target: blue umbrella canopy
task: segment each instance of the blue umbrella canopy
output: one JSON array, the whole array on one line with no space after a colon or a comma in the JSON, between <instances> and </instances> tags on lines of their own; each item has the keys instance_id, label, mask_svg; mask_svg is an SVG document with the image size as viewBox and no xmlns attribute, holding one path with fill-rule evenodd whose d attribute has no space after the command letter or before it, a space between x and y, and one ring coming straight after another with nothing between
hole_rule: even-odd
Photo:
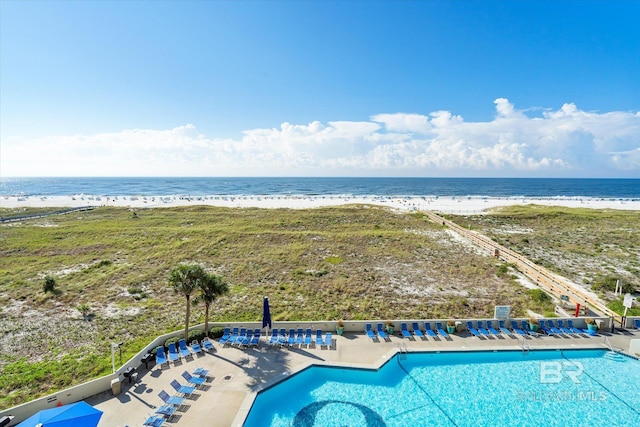
<instances>
[{"instance_id":1,"label":"blue umbrella canopy","mask_svg":"<svg viewBox=\"0 0 640 427\"><path fill-rule=\"evenodd\" d=\"M50 409L43 410L39 412L17 425L17 427L34 427L38 426L45 427L96 427L102 415L102 411L96 409L83 401Z\"/></svg>"},{"instance_id":2,"label":"blue umbrella canopy","mask_svg":"<svg viewBox=\"0 0 640 427\"><path fill-rule=\"evenodd\" d=\"M263 316L262 327L264 328L268 326L270 330L272 328L272 324L269 305L268 297L264 297L263 304Z\"/></svg>"}]
</instances>

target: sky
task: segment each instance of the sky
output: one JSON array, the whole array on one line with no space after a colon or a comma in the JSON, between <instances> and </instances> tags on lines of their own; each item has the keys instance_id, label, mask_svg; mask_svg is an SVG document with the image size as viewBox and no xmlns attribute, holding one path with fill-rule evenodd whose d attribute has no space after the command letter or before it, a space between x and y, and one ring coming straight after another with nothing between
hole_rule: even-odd
<instances>
[{"instance_id":1,"label":"sky","mask_svg":"<svg viewBox=\"0 0 640 427\"><path fill-rule=\"evenodd\" d=\"M311 1L34 1L0 0L0 177L20 176L383 176L444 177L640 177L640 2L636 1Z\"/></svg>"}]
</instances>

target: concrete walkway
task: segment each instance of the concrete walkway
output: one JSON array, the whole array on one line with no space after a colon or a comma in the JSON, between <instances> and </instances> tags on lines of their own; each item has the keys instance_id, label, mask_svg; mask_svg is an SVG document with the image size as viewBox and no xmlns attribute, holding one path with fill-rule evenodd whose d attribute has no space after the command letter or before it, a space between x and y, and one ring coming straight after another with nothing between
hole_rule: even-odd
<instances>
[{"instance_id":1,"label":"concrete walkway","mask_svg":"<svg viewBox=\"0 0 640 427\"><path fill-rule=\"evenodd\" d=\"M430 338L426 341L403 339L395 335L388 341L374 342L365 335L357 333L346 333L342 336L333 335L336 345L332 348L302 348L272 347L263 340L257 348L240 349L233 347L222 347L215 343L215 351L195 356L170 367L149 366L149 370L141 366L134 384L124 380L121 393L115 396L109 391L85 400L104 412L98 427L141 426L146 418L153 413L163 403L157 394L163 389L172 396L174 392L169 383L175 379L182 384L187 384L181 375L183 371L193 372L198 367L210 370L208 381L190 397L164 425L173 426L241 426L250 408L256 392L284 379L289 375L314 364L377 368L394 355L402 347L410 351L436 351L517 350L522 348L522 340L515 337L506 337L483 339L471 337L467 333L457 334L447 340ZM640 331L600 335L595 337L530 337L525 340L530 350L543 349L557 349L607 348L604 336L615 349L629 350L630 339L640 339Z\"/></svg>"}]
</instances>

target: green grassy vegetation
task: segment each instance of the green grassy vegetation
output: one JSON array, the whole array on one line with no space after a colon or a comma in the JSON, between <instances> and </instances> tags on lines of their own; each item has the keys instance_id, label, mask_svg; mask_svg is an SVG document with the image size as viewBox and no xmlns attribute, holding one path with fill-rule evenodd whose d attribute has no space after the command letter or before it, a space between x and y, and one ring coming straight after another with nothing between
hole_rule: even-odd
<instances>
[{"instance_id":1,"label":"green grassy vegetation","mask_svg":"<svg viewBox=\"0 0 640 427\"><path fill-rule=\"evenodd\" d=\"M640 214L636 211L579 209L573 208L534 206L530 205L507 207L495 210L490 215L456 216L451 218L461 225L477 230L503 245L524 255L533 261L568 278L576 283L586 285L606 300L611 301L616 299L613 293L616 281L620 280L623 286L624 292L640 292Z\"/></svg>"},{"instance_id":2,"label":"green grassy vegetation","mask_svg":"<svg viewBox=\"0 0 640 427\"><path fill-rule=\"evenodd\" d=\"M123 360L127 360L157 335L184 328L185 297L173 292L168 280L170 270L180 263L197 263L228 281L231 291L211 306L210 321L260 321L263 296L269 295L273 320L425 318L458 318L492 316L494 305L511 305L514 316L526 316L527 308L548 309L514 280L509 267L453 238L445 229L426 220L420 213L404 214L374 206L349 206L304 210L233 209L197 206L178 208L146 209L105 208L0 225L0 408L6 408L110 372L110 342L123 342ZM204 321L204 305L192 307L192 325ZM55 292L43 292L47 275L55 280ZM23 213L0 208L2 218ZM86 317L77 307L90 307Z\"/></svg>"}]
</instances>

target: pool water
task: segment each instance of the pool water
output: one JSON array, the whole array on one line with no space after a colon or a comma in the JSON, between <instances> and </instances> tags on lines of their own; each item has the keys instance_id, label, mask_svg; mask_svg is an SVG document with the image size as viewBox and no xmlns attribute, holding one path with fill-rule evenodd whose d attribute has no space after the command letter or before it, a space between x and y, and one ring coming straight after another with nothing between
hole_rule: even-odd
<instances>
[{"instance_id":1,"label":"pool water","mask_svg":"<svg viewBox=\"0 0 640 427\"><path fill-rule=\"evenodd\" d=\"M530 426L640 426L640 360L599 350L573 350L569 351L534 351L415 353L393 358L377 371L326 367L311 367L258 394L245 423L245 427L282 426L370 427L465 426L500 426L507 425Z\"/></svg>"}]
</instances>

